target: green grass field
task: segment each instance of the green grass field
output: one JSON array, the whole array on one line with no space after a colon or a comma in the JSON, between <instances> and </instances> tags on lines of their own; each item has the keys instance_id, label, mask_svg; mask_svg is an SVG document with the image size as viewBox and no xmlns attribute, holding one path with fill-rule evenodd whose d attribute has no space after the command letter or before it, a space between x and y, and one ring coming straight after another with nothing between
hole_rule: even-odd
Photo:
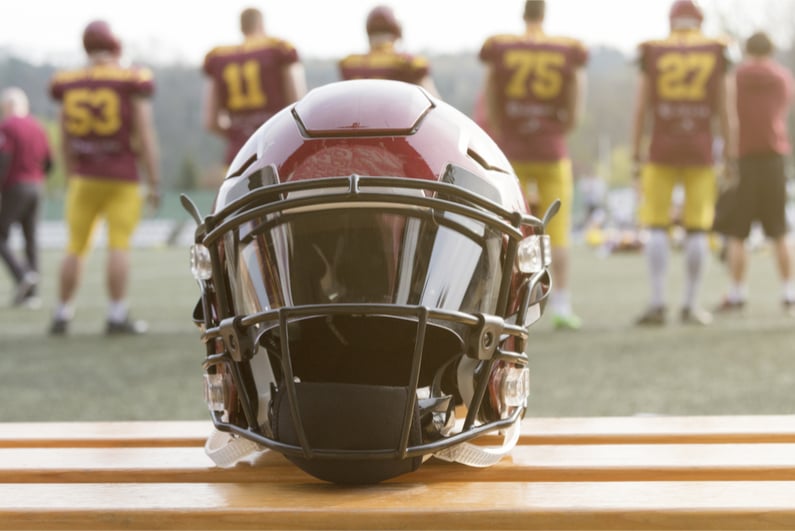
<instances>
[{"instance_id":1,"label":"green grass field","mask_svg":"<svg viewBox=\"0 0 795 531\"><path fill-rule=\"evenodd\" d=\"M600 257L582 246L573 251L574 304L585 323L580 332L555 332L546 316L532 328L530 348L533 392L527 414L541 416L574 416L660 414L750 414L795 412L795 319L784 316L780 308L778 283L771 256L763 250L752 256L750 284L752 290L745 315L724 317L708 328L685 327L676 320L681 291L682 256L672 255L669 289L672 309L670 325L656 329L639 329L631 324L647 300L645 264L641 254ZM46 332L52 307L60 252L47 251L43 255L43 309L33 310L8 308L12 287L4 276L0 282L0 391L2 398L0 421L190 419L208 419L202 400L202 347L189 317L198 293L188 269L186 248L135 250L131 297L134 315L150 322L150 333L142 337L104 337L104 252L98 249L89 258L70 335L62 338L49 338ZM708 308L719 300L726 278L723 265L713 258L702 298Z\"/></svg>"}]
</instances>

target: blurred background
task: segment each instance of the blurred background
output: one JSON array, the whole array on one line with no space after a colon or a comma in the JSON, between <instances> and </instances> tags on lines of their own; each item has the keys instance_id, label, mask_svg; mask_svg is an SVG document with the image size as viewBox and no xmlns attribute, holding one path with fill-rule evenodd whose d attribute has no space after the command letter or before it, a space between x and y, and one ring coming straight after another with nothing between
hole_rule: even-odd
<instances>
[{"instance_id":1,"label":"blurred background","mask_svg":"<svg viewBox=\"0 0 795 531\"><path fill-rule=\"evenodd\" d=\"M53 145L57 147L56 106L47 96L48 81L56 69L83 64L80 35L87 21L105 18L123 40L125 61L153 68L156 82L154 102L165 195L161 209L148 213L135 236L131 305L137 316L150 321L151 334L109 341L104 335L104 232L96 241L78 301L73 333L61 339L45 335L54 298L57 265L65 239L63 212L64 177L59 164L49 179L41 233L44 307L36 311L0 307L0 420L207 418L201 395L203 350L189 317L199 292L189 274L187 248L192 240L192 223L179 205L179 194L186 193L207 213L222 175L222 143L201 128L202 58L213 46L239 42L238 14L250 4L264 10L267 32L290 41L298 48L311 88L338 80L336 61L345 54L366 49L364 18L376 1L319 2L315 0L194 2L183 0L126 2L29 0L12 5L0 18L0 88L19 85L30 97L32 113L47 124ZM583 121L569 141L576 179L574 219L577 230L572 275L574 302L586 325L578 334L556 333L544 319L533 330L530 352L534 379L529 415L793 413L795 368L795 328L779 309L772 259L752 259L749 307L746 317L731 317L706 330L674 325L660 330L637 330L631 323L644 304L645 273L642 255L632 250L615 254L610 246L635 224L629 141L636 75L633 50L640 41L667 35L669 0L549 0L547 31L577 38L588 44L587 95ZM426 55L442 98L471 116L484 74L476 54L488 34L522 31L522 0L498 0L490 3L402 0L393 4L404 25L403 50ZM795 2L776 0L703 0L706 34L723 36L738 44L756 29L765 29L776 41L780 61L795 70ZM726 280L718 241L703 303L717 303ZM599 235L588 234L587 210L595 193L601 209ZM10 300L14 286L0 278L0 302ZM670 290L681 289L680 267L673 265ZM755 248L762 256L769 251L757 238Z\"/></svg>"}]
</instances>

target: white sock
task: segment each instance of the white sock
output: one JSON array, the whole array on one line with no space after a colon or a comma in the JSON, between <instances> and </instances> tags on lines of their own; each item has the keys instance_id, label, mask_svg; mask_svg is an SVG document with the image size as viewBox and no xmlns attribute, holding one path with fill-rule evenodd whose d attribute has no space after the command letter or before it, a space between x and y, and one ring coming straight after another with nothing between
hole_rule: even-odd
<instances>
[{"instance_id":1,"label":"white sock","mask_svg":"<svg viewBox=\"0 0 795 531\"><path fill-rule=\"evenodd\" d=\"M572 313L569 294L568 291L562 290L553 290L550 296L550 302L554 314L559 315L569 315Z\"/></svg>"},{"instance_id":2,"label":"white sock","mask_svg":"<svg viewBox=\"0 0 795 531\"><path fill-rule=\"evenodd\" d=\"M700 289L709 251L707 234L703 232L694 232L687 235L684 246L686 267L685 270L685 290L683 303L683 307L688 308L693 308L695 304Z\"/></svg>"},{"instance_id":3,"label":"white sock","mask_svg":"<svg viewBox=\"0 0 795 531\"><path fill-rule=\"evenodd\" d=\"M727 300L730 302L735 303L744 301L746 298L746 288L744 284L731 283L728 290L727 295Z\"/></svg>"},{"instance_id":4,"label":"white sock","mask_svg":"<svg viewBox=\"0 0 795 531\"><path fill-rule=\"evenodd\" d=\"M795 301L795 284L790 280L786 280L788 281L783 282L782 286L783 300L788 301Z\"/></svg>"},{"instance_id":5,"label":"white sock","mask_svg":"<svg viewBox=\"0 0 795 531\"><path fill-rule=\"evenodd\" d=\"M646 252L650 276L651 290L651 306L656 307L660 307L664 306L665 296L665 285L668 262L669 250L669 239L666 231L661 229L652 229L649 234L649 237L646 248Z\"/></svg>"},{"instance_id":6,"label":"white sock","mask_svg":"<svg viewBox=\"0 0 795 531\"><path fill-rule=\"evenodd\" d=\"M72 305L67 303L59 303L56 307L54 313L54 319L61 321L67 321L72 319L74 315L74 309Z\"/></svg>"},{"instance_id":7,"label":"white sock","mask_svg":"<svg viewBox=\"0 0 795 531\"><path fill-rule=\"evenodd\" d=\"M124 321L127 317L127 306L126 301L123 300L119 301L111 301L108 308L108 312L107 317L109 321L116 322L120 322Z\"/></svg>"}]
</instances>

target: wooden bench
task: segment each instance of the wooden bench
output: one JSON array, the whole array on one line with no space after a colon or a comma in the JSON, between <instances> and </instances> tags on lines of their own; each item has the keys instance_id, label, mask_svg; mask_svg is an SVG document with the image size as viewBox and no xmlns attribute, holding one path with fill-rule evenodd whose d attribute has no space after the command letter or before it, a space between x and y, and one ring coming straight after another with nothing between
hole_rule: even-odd
<instances>
[{"instance_id":1,"label":"wooden bench","mask_svg":"<svg viewBox=\"0 0 795 531\"><path fill-rule=\"evenodd\" d=\"M510 456L493 468L477 469L430 460L416 472L370 487L340 487L316 481L274 453L262 467L214 468L201 447L210 428L206 422L0 423L0 529L601 529L795 529L795 416L735 416L731 417L661 417L525 419L520 443Z\"/></svg>"}]
</instances>

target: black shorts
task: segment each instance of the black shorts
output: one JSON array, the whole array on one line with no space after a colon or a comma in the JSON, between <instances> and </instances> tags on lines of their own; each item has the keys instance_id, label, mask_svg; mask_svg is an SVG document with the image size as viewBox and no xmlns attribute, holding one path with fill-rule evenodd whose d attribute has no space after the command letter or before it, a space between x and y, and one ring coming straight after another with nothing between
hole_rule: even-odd
<instances>
[{"instance_id":1,"label":"black shorts","mask_svg":"<svg viewBox=\"0 0 795 531\"><path fill-rule=\"evenodd\" d=\"M741 157L738 162L739 181L735 189L722 198L723 204L719 203L715 229L729 236L741 239L748 238L753 221L761 222L766 237L776 239L787 234L786 207L787 194L786 187L786 176L783 156L776 154Z\"/></svg>"}]
</instances>

